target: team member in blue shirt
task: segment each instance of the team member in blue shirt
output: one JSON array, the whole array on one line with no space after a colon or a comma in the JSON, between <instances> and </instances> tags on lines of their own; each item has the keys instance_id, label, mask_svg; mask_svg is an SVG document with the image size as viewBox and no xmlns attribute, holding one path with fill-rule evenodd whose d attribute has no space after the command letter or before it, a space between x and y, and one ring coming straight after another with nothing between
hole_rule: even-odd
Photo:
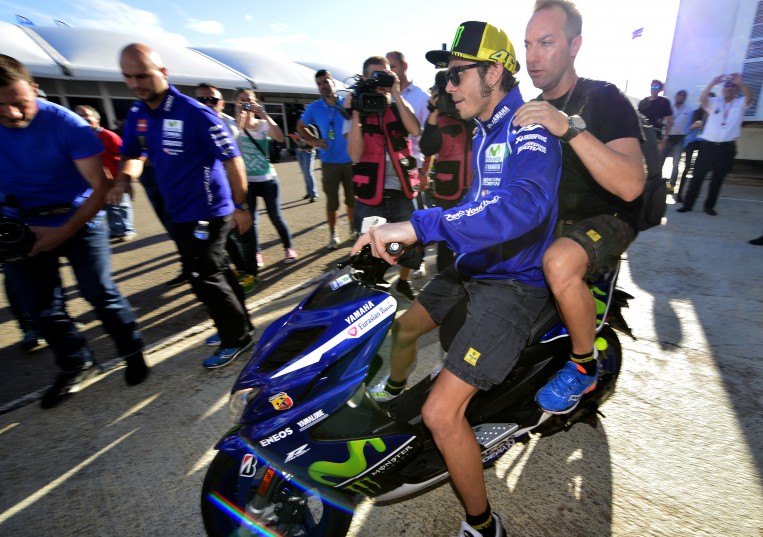
<instances>
[{"instance_id":1,"label":"team member in blue shirt","mask_svg":"<svg viewBox=\"0 0 763 537\"><path fill-rule=\"evenodd\" d=\"M414 212L411 221L374 227L355 244L353 253L370 241L374 254L394 262L384 249L391 241L405 244L444 241L458 256L455 264L436 276L394 325L389 380L371 391L374 398L387 400L402 392L415 359L417 338L438 326L464 297L469 297L466 321L451 345L446 362L423 408L422 417L433 436L466 509L466 522L462 523L461 534L472 537L506 536L499 519L492 513L487 499L479 446L464 413L473 395L502 382L517 362L533 324L549 297L542 271L542 255L553 239L562 151L558 139L538 124L515 129L511 123L516 110L524 104L514 75L519 68L512 44L504 32L486 23L470 21L459 26L451 51L431 51L426 58L439 67L448 67L446 91L450 92L461 119L475 118L478 128L473 140L475 174L472 186L459 205L451 209L433 208Z\"/></svg>"},{"instance_id":2,"label":"team member in blue shirt","mask_svg":"<svg viewBox=\"0 0 763 537\"><path fill-rule=\"evenodd\" d=\"M216 368L229 364L253 345L252 328L246 309L244 293L224 259L225 241L233 226L242 234L252 226L252 217L245 202L247 183L243 160L225 125L212 109L183 94L168 83L168 72L157 53L145 45L132 43L121 51L120 64L125 82L140 100L131 109L126 119L123 140L123 170L109 196L115 197L130 189L130 182L140 176L142 169L141 155L145 151L156 171L158 184L172 221L175 238L193 290L206 307L214 322L221 340L220 348L202 363L206 368Z\"/></svg>"},{"instance_id":3,"label":"team member in blue shirt","mask_svg":"<svg viewBox=\"0 0 763 537\"><path fill-rule=\"evenodd\" d=\"M342 105L344 100L336 94L335 82L331 73L324 68L315 73L316 84L321 95L320 99L308 105L297 124L297 130L308 145L318 149L318 155L322 163L323 177L323 189L327 200L326 211L330 234L327 249L337 249L341 241L336 228L339 204L339 185L343 187L349 226L353 230L355 201L353 182L353 165L347 149L347 138L343 135L346 118ZM312 124L318 127L318 137L313 136L306 126Z\"/></svg>"},{"instance_id":4,"label":"team member in blue shirt","mask_svg":"<svg viewBox=\"0 0 763 537\"><path fill-rule=\"evenodd\" d=\"M111 277L108 232L101 211L108 188L100 155L105 149L89 125L74 113L53 103L37 99L37 86L25 66L10 56L0 55L0 197L6 206L2 212L7 216L19 218L31 227L36 239L27 258L4 265L8 285L25 294L24 298L54 354L61 373L42 398L43 409L55 406L77 391L81 383L100 372L86 341L66 312L59 277L60 257L66 257L76 276L80 292L95 308L104 328L112 337L119 353L127 362L126 380L129 385L141 383L149 372L142 354L143 344L130 304L120 293Z\"/></svg>"}]
</instances>

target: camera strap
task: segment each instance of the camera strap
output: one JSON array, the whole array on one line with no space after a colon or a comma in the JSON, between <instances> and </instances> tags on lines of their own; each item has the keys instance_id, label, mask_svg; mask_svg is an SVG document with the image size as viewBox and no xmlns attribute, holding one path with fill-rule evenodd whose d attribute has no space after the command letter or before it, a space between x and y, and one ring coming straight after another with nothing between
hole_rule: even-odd
<instances>
[{"instance_id":1,"label":"camera strap","mask_svg":"<svg viewBox=\"0 0 763 537\"><path fill-rule=\"evenodd\" d=\"M247 135L254 145L262 154L267 160L269 156L267 156L262 148L252 136L245 127L244 129L243 129L246 135Z\"/></svg>"}]
</instances>

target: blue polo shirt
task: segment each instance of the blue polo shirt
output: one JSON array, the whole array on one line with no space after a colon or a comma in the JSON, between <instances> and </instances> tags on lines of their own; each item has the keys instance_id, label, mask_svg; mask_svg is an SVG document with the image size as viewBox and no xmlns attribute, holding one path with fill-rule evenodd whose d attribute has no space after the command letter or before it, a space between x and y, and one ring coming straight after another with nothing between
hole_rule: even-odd
<instances>
[{"instance_id":1,"label":"blue polo shirt","mask_svg":"<svg viewBox=\"0 0 763 537\"><path fill-rule=\"evenodd\" d=\"M27 127L18 129L0 126L0 199L7 201L9 196L15 197L21 210L25 211L52 205L77 207L91 192L89 183L81 176L75 164L76 160L97 156L105 149L91 127L80 117L69 110L56 104L38 99L39 111ZM30 225L57 227L66 222L71 216L71 211L67 214L58 214L46 216L30 216L23 219ZM19 209L3 207L2 212L8 216L19 216Z\"/></svg>"},{"instance_id":2,"label":"blue polo shirt","mask_svg":"<svg viewBox=\"0 0 763 537\"><path fill-rule=\"evenodd\" d=\"M320 128L320 138L326 140L329 147L325 150L318 148L318 156L322 162L337 164L344 164L351 163L347 148L347 141L343 133L345 120L338 108L341 108L344 98L339 96L337 106L331 106L322 98L307 106L300 119L305 125L314 124ZM329 133L333 132L333 138Z\"/></svg>"},{"instance_id":3,"label":"blue polo shirt","mask_svg":"<svg viewBox=\"0 0 763 537\"><path fill-rule=\"evenodd\" d=\"M210 219L227 215L233 212L234 208L230 186L222 161L241 155L225 125L212 109L180 93L174 86L170 86L166 96L159 107L152 111L144 102L136 102L130 110L126 119L123 139L122 154L128 158L138 158L145 152L156 170L157 182L173 222L179 223Z\"/></svg>"}]
</instances>

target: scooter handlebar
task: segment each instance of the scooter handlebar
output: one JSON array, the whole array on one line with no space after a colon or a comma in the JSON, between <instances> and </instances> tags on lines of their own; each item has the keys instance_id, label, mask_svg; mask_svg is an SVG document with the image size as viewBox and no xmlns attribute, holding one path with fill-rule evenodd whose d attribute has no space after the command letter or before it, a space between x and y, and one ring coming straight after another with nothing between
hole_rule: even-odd
<instances>
[{"instance_id":1,"label":"scooter handlebar","mask_svg":"<svg viewBox=\"0 0 763 537\"><path fill-rule=\"evenodd\" d=\"M398 256L403 253L405 246L398 242L393 242L386 245L385 249L388 254L394 257Z\"/></svg>"}]
</instances>

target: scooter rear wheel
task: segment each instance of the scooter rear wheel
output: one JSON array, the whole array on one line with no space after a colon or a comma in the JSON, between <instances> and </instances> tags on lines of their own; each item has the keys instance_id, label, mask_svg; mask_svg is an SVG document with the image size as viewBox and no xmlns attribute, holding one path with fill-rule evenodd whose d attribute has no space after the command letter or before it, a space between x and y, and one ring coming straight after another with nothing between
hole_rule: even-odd
<instances>
[{"instance_id":1,"label":"scooter rear wheel","mask_svg":"<svg viewBox=\"0 0 763 537\"><path fill-rule=\"evenodd\" d=\"M598 406L602 404L611 396L614 391L616 382L622 366L622 347L616 332L609 326L604 326L597 336L596 340L597 344L597 348L602 347L599 351L599 377L596 388L590 393L586 395L585 399L595 401Z\"/></svg>"},{"instance_id":2,"label":"scooter rear wheel","mask_svg":"<svg viewBox=\"0 0 763 537\"><path fill-rule=\"evenodd\" d=\"M315 488L305 488L294 480L274 479L269 495L269 503L259 511L260 517L245 505L254 497L254 490L239 491L239 475L240 461L225 452L218 452L209 467L202 487L201 502L202 517L207 534L212 537L250 536L275 534L285 537L299 536L310 537L326 536L339 537L346 535L352 519L352 511L342 504L347 502L332 501L326 492Z\"/></svg>"}]
</instances>

